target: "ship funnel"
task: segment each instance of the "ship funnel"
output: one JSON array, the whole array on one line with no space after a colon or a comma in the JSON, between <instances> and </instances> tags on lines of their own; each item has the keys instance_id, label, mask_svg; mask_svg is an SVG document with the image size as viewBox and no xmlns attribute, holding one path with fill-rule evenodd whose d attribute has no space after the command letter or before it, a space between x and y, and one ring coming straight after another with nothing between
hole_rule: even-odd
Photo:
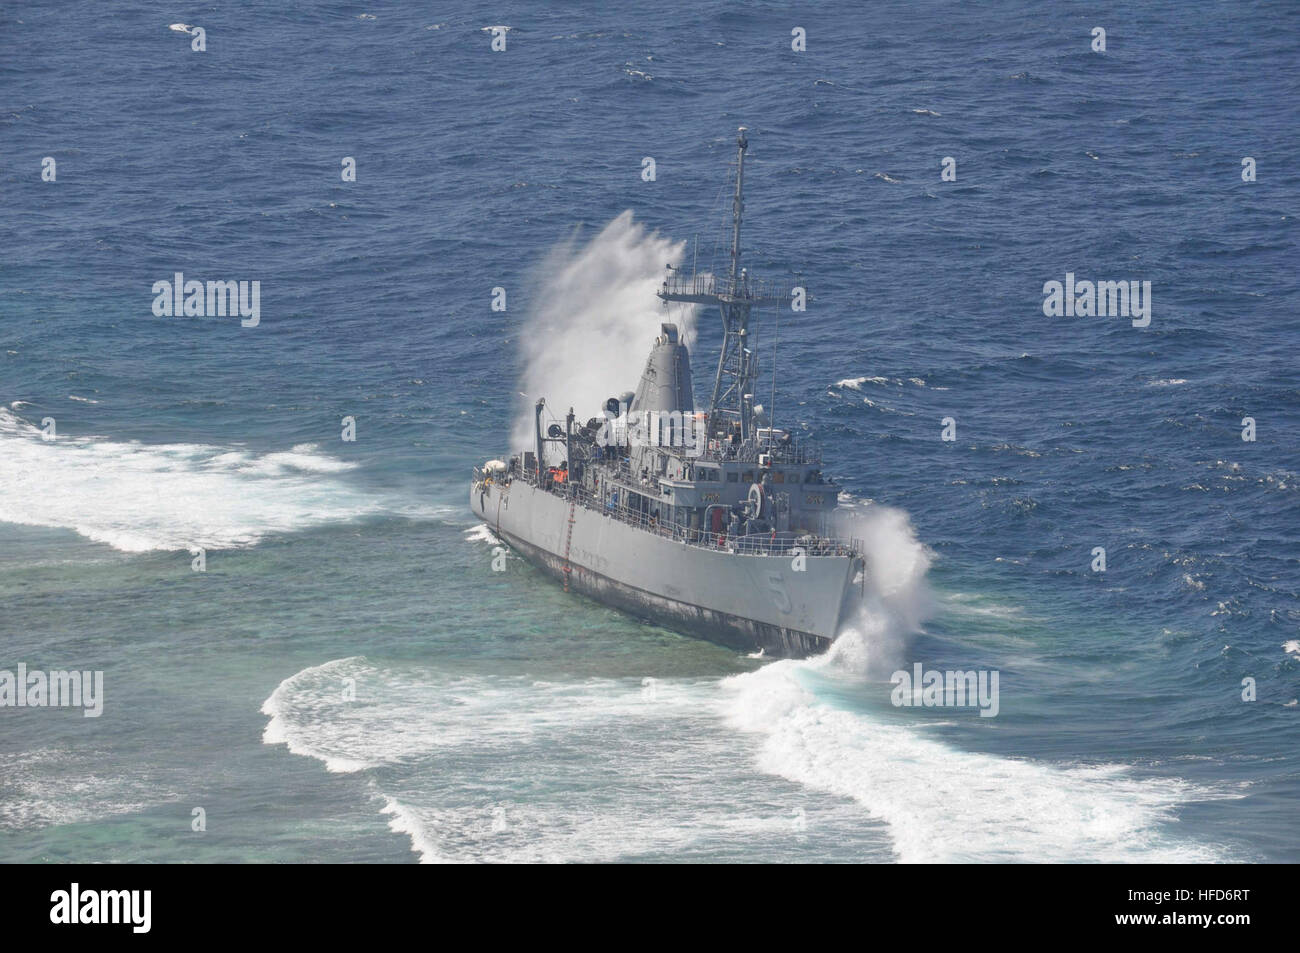
<instances>
[{"instance_id":1,"label":"ship funnel","mask_svg":"<svg viewBox=\"0 0 1300 953\"><path fill-rule=\"evenodd\" d=\"M677 325L665 322L661 327L661 333L656 338L630 407L634 412L694 413L694 404L688 348L681 342Z\"/></svg>"}]
</instances>

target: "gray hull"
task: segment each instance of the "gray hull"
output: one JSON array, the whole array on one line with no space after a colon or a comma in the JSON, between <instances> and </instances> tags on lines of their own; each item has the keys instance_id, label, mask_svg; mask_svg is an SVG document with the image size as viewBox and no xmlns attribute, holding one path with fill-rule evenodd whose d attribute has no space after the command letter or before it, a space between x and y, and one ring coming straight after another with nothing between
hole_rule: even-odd
<instances>
[{"instance_id":1,"label":"gray hull","mask_svg":"<svg viewBox=\"0 0 1300 953\"><path fill-rule=\"evenodd\" d=\"M824 651L832 643L857 570L856 559L843 555L805 556L803 571L795 571L791 555L739 554L687 544L624 523L537 488L522 480L505 486L495 483L471 486L471 509L525 560L567 582L571 590L675 630L746 651L764 650L767 655L803 657Z\"/></svg>"}]
</instances>

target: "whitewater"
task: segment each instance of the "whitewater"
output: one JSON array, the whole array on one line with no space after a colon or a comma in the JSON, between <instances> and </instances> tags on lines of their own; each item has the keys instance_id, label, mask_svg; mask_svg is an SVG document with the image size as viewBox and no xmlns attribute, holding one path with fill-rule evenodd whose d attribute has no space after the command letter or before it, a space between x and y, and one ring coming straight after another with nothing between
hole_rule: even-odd
<instances>
[{"instance_id":1,"label":"whitewater","mask_svg":"<svg viewBox=\"0 0 1300 953\"><path fill-rule=\"evenodd\" d=\"M357 466L322 451L318 444L300 444L283 451L256 452L243 448L194 443L154 444L89 435L59 435L47 440L41 426L0 405L0 522L71 530L86 538L125 553L178 550L247 548L271 536L354 520L388 511L392 505L335 478Z\"/></svg>"},{"instance_id":2,"label":"whitewater","mask_svg":"<svg viewBox=\"0 0 1300 953\"><path fill-rule=\"evenodd\" d=\"M377 807L423 862L595 861L678 854L743 838L781 837L819 823L817 812L764 804L759 775L775 776L841 803L830 809L834 825L883 823L891 856L899 862L1205 862L1225 859L1217 850L1177 836L1173 810L1188 801L1226 796L1179 780L1136 778L1121 764L1051 764L960 750L928 736L934 724L886 710L889 686L879 673L897 664L924 606L932 602L924 578L930 560L900 511L866 508L872 546L868 599L827 654L805 661L774 661L755 671L720 679L599 679L559 682L479 675L453 678L426 668L378 666L361 656L334 660L300 671L281 683L262 706L268 721L262 740L321 762L329 772L367 775ZM473 796L451 788L442 777L451 765L474 767ZM365 687L354 706L341 700L345 684ZM570 757L585 764L580 776L565 781ZM853 710L847 699L874 699L873 711ZM469 534L466 545L490 545L486 534ZM516 794L525 782L533 791L525 804Z\"/></svg>"}]
</instances>

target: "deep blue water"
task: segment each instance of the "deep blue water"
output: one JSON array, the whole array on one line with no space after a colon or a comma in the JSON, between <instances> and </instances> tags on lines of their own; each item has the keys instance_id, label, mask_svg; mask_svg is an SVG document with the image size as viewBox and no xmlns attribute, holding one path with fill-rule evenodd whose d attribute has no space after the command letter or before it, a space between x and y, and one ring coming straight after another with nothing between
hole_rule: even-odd
<instances>
[{"instance_id":1,"label":"deep blue water","mask_svg":"<svg viewBox=\"0 0 1300 953\"><path fill-rule=\"evenodd\" d=\"M103 669L105 714L0 708L0 860L1299 860L1300 472L1296 217L1300 210L1300 11L1291 3L1032 4L786 5L656 3L638 11L587 3L431 13L410 5L238 4L195 10L81 2L0 12L0 667ZM869 658L764 664L574 599L515 560L501 576L464 503L470 466L505 452L529 353L551 345L606 370L624 359L629 389L659 319L624 307L663 244L714 237L737 125L748 126L746 262L758 274L800 273L814 297L807 313L781 315L777 423L811 430L850 497L901 512L881 544L901 586L929 597L917 632L875 618L849 634ZM914 663L1001 672L1000 714L892 707L886 670ZM261 320L153 316L153 282L186 277L261 281ZM1152 321L1043 315L1044 282L1090 278L1152 282ZM567 310L555 274L594 259L578 338L553 336L548 321ZM707 394L718 320L696 317L696 395ZM598 332L606 316L633 335L614 349ZM174 22L203 26L207 49L196 53ZM490 51L493 24L510 25L506 52ZM189 546L206 547L207 572L191 572ZM940 181L942 157L957 159L957 182ZM1107 29L1106 53L1090 50L1092 27ZM491 311L492 288L508 289L507 311ZM807 29L807 51L789 49L794 26ZM357 181L341 181L342 157L356 158Z\"/></svg>"}]
</instances>

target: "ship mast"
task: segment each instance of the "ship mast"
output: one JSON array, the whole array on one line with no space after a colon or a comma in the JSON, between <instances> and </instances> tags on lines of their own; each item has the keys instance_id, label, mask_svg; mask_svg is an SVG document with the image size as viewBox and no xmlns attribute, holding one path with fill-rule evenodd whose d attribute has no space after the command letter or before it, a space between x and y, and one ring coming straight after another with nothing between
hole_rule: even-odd
<instances>
[{"instance_id":1,"label":"ship mast","mask_svg":"<svg viewBox=\"0 0 1300 953\"><path fill-rule=\"evenodd\" d=\"M745 136L746 127L739 127L737 141L738 151L736 181L733 202L733 232L729 275L734 283L740 273L740 235L743 207L743 188L744 160L748 142Z\"/></svg>"},{"instance_id":2,"label":"ship mast","mask_svg":"<svg viewBox=\"0 0 1300 953\"><path fill-rule=\"evenodd\" d=\"M756 306L781 303L789 300L789 289L774 283L751 278L741 266L740 238L743 208L744 161L747 148L746 126L738 129L736 179L732 215L732 237L729 268L726 278L697 273L687 276L675 272L663 285L657 295L663 300L716 306L721 314L724 334L709 410L709 430L711 437L727 436L738 424L742 439L750 439L753 428L753 398L758 370L756 345L749 326L751 310Z\"/></svg>"}]
</instances>

